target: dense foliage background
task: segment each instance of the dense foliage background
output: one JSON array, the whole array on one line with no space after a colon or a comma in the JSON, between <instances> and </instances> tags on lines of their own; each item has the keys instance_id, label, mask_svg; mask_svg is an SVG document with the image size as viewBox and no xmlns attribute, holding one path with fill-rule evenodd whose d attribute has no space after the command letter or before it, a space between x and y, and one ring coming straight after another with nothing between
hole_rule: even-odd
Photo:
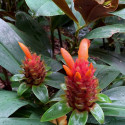
<instances>
[{"instance_id":1,"label":"dense foliage background","mask_svg":"<svg viewBox=\"0 0 125 125\"><path fill-rule=\"evenodd\" d=\"M92 62L96 69L95 76L98 78L101 91L109 97L112 101L112 103L100 103L105 115L105 125L125 125L125 55L125 0L105 0L104 8L98 9L98 6L94 5L93 9L89 12L86 5L83 6L82 0L78 0L77 2L73 2L73 0L60 0L60 3L56 0L0 0L0 73L0 125L51 125L51 122L40 122L40 119L47 109L57 102L61 100L60 96L65 94L61 88L61 84L66 82L64 78L66 74L61 65L65 62L60 53L60 48L62 47L68 50L75 60L77 57L77 52L81 39L86 38L91 40L91 45L89 49L89 62ZM20 71L21 71L22 60L24 60L24 54L18 44L18 42L24 43L32 52L41 55L41 60L44 60L47 74L43 86L29 88L23 81L23 76ZM86 125L100 124L90 114ZM67 116L67 121L69 120L70 112ZM101 3L97 0L97 5ZM67 110L64 106L62 110ZM62 125L59 121L57 125ZM90 0L88 4L92 4ZM58 109L55 113L59 113ZM54 116L50 113L50 117ZM112 8L108 9L110 5ZM79 10L80 7L84 9ZM77 4L80 6L78 9ZM112 1L116 1L113 4ZM87 0L84 0L85 3Z\"/></svg>"}]
</instances>

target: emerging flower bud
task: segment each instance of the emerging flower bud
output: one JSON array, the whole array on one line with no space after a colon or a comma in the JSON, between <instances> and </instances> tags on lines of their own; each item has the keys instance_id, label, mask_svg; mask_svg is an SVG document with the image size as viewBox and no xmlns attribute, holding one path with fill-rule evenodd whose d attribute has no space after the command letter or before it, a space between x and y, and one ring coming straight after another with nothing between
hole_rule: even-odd
<instances>
[{"instance_id":1,"label":"emerging flower bud","mask_svg":"<svg viewBox=\"0 0 125 125\"><path fill-rule=\"evenodd\" d=\"M24 59L22 67L23 69L23 73L25 76L25 82L31 86L34 85L39 85L44 81L46 73L45 68L44 62L40 60L41 57L36 55L36 53L32 54L31 54L29 50L24 44L20 43L19 44L21 48L25 54L25 61Z\"/></svg>"},{"instance_id":2,"label":"emerging flower bud","mask_svg":"<svg viewBox=\"0 0 125 125\"><path fill-rule=\"evenodd\" d=\"M65 70L67 75L69 75L65 77L67 90L66 91L66 95L67 101L70 107L71 107L74 109L76 109L81 112L84 111L89 111L89 110L95 103L93 102L97 101L97 94L99 93L98 84L98 80L94 75L95 70L92 64L88 62L88 49L90 45L90 41L87 39L83 39L79 47L78 55L78 59L74 62L71 56L66 50L62 48L61 51L61 53L67 65L68 66L64 65L63 66Z\"/></svg>"}]
</instances>

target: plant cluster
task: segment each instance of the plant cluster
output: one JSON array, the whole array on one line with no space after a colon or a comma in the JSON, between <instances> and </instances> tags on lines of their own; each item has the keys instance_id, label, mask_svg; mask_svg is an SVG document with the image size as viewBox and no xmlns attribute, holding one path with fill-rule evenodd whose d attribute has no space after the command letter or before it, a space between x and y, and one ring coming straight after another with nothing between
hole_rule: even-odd
<instances>
[{"instance_id":1,"label":"plant cluster","mask_svg":"<svg viewBox=\"0 0 125 125\"><path fill-rule=\"evenodd\" d=\"M124 48L125 34L125 1L123 0L0 0L0 8L1 6L0 15L0 66L0 125L78 125L97 125L101 124L108 125L125 125L125 58L124 56L125 52Z\"/></svg>"}]
</instances>

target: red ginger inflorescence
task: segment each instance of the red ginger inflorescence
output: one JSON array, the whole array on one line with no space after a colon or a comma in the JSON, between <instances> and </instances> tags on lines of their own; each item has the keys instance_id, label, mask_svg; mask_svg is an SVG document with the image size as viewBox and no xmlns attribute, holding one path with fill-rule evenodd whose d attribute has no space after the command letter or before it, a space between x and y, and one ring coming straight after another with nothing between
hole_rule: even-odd
<instances>
[{"instance_id":1,"label":"red ginger inflorescence","mask_svg":"<svg viewBox=\"0 0 125 125\"><path fill-rule=\"evenodd\" d=\"M81 112L84 111L89 111L89 110L95 103L93 102L97 101L97 94L99 93L98 80L94 75L95 69L92 64L93 63L89 63L88 58L88 49L90 45L90 41L87 39L83 39L80 44L78 54L78 59L76 59L75 63L71 56L65 49L61 48L61 53L67 65L63 65L64 70L65 69L67 76L65 77L67 90L65 91L66 93L66 98L69 105L71 107L74 109L76 109Z\"/></svg>"},{"instance_id":2,"label":"red ginger inflorescence","mask_svg":"<svg viewBox=\"0 0 125 125\"><path fill-rule=\"evenodd\" d=\"M39 85L44 81L46 73L45 68L44 62L40 60L42 58L39 56L35 54L37 53L31 54L29 50L24 44L20 43L19 44L21 48L25 54L25 61L24 59L22 67L23 69L23 73L25 76L25 82L31 86L34 85Z\"/></svg>"}]
</instances>

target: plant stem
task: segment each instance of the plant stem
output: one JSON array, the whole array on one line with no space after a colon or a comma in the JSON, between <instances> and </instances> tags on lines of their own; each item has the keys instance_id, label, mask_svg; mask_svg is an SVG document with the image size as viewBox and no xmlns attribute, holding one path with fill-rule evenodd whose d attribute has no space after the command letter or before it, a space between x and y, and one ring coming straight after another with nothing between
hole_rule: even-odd
<instances>
[{"instance_id":1,"label":"plant stem","mask_svg":"<svg viewBox=\"0 0 125 125\"><path fill-rule=\"evenodd\" d=\"M6 79L6 82L4 82L5 86L5 89L8 90L12 91L11 83L10 82L8 76L8 74L5 68L2 67L2 69Z\"/></svg>"},{"instance_id":2,"label":"plant stem","mask_svg":"<svg viewBox=\"0 0 125 125\"><path fill-rule=\"evenodd\" d=\"M54 49L55 45L54 36L54 32L55 31L51 30L51 38L52 46L53 58L54 56Z\"/></svg>"},{"instance_id":3,"label":"plant stem","mask_svg":"<svg viewBox=\"0 0 125 125\"><path fill-rule=\"evenodd\" d=\"M78 38L79 31L87 26L87 24L84 25L79 27L78 28L75 34L75 37Z\"/></svg>"},{"instance_id":4,"label":"plant stem","mask_svg":"<svg viewBox=\"0 0 125 125\"><path fill-rule=\"evenodd\" d=\"M60 30L61 29L57 28L59 38L60 46L60 47L64 47L62 45L62 40Z\"/></svg>"}]
</instances>

